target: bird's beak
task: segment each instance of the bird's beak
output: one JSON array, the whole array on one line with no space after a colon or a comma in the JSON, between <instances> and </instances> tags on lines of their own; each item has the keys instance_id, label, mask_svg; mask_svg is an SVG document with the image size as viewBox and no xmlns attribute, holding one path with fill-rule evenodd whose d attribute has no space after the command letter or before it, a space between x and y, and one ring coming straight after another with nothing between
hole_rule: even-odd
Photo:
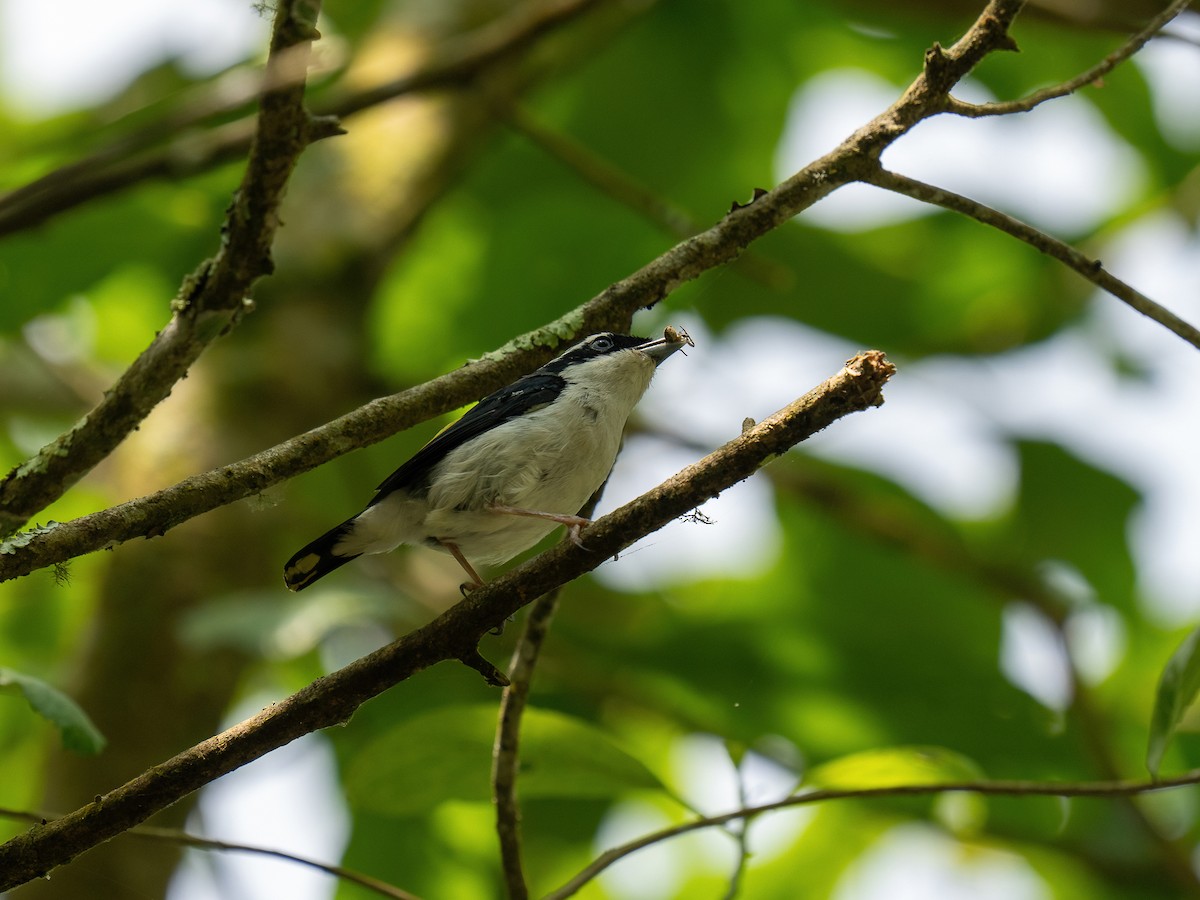
<instances>
[{"instance_id":1,"label":"bird's beak","mask_svg":"<svg viewBox=\"0 0 1200 900\"><path fill-rule=\"evenodd\" d=\"M694 346L693 342L685 331L668 328L663 338L649 341L639 345L635 349L644 353L652 359L656 366L672 354L686 346Z\"/></svg>"}]
</instances>

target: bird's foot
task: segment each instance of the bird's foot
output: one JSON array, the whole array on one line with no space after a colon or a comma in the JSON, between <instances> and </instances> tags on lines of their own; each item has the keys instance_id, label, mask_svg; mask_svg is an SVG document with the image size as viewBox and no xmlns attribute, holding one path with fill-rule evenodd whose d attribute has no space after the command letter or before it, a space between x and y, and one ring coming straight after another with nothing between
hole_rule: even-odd
<instances>
[{"instance_id":1,"label":"bird's foot","mask_svg":"<svg viewBox=\"0 0 1200 900\"><path fill-rule=\"evenodd\" d=\"M507 623L515 621L515 614L509 616L503 621L491 629L490 628L488 633L494 636L500 636L504 633Z\"/></svg>"},{"instance_id":2,"label":"bird's foot","mask_svg":"<svg viewBox=\"0 0 1200 900\"><path fill-rule=\"evenodd\" d=\"M590 524L590 520L581 518L580 522L568 526L567 534L571 542L582 549L587 549L583 543L580 535L583 527Z\"/></svg>"},{"instance_id":3,"label":"bird's foot","mask_svg":"<svg viewBox=\"0 0 1200 900\"><path fill-rule=\"evenodd\" d=\"M460 585L460 591L464 597L471 591L483 586L484 583L464 555L456 543L443 539L438 539L437 543L451 554L471 578L471 582Z\"/></svg>"},{"instance_id":4,"label":"bird's foot","mask_svg":"<svg viewBox=\"0 0 1200 900\"><path fill-rule=\"evenodd\" d=\"M566 526L568 530L568 536L572 543L581 548L586 549L580 536L582 529L592 523L590 519L577 515L560 514L501 505L494 505L487 508L494 513L547 519Z\"/></svg>"}]
</instances>

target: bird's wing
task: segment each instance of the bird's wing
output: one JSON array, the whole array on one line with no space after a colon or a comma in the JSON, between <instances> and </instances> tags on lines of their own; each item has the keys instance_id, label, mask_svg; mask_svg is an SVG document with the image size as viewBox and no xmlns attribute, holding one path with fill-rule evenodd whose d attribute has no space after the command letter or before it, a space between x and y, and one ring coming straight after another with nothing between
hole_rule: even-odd
<instances>
[{"instance_id":1,"label":"bird's wing","mask_svg":"<svg viewBox=\"0 0 1200 900\"><path fill-rule=\"evenodd\" d=\"M553 401L565 387L566 381L557 375L535 372L484 398L458 420L445 428L380 484L371 505L378 502L393 490L417 486L447 454L472 439L505 422L528 413Z\"/></svg>"}]
</instances>

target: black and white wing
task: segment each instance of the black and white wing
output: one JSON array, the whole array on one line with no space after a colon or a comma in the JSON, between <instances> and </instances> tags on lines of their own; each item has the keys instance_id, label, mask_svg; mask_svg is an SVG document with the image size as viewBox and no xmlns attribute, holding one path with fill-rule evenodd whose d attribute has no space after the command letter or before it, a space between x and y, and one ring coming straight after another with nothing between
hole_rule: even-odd
<instances>
[{"instance_id":1,"label":"black and white wing","mask_svg":"<svg viewBox=\"0 0 1200 900\"><path fill-rule=\"evenodd\" d=\"M508 386L482 399L458 420L445 428L379 485L376 495L369 505L373 505L396 489L419 489L433 468L449 453L472 439L506 422L543 407L553 401L567 385L563 377L540 370L522 377Z\"/></svg>"}]
</instances>

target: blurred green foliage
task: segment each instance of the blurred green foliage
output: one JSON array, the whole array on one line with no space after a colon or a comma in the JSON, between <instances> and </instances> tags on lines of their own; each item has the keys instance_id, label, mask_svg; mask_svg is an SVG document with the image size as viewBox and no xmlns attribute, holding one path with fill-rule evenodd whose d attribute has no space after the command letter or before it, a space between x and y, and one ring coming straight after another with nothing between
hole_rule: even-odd
<instances>
[{"instance_id":1,"label":"blurred green foliage","mask_svg":"<svg viewBox=\"0 0 1200 900\"><path fill-rule=\"evenodd\" d=\"M1158 673L1182 637L1150 613L1129 538L1138 490L1059 445L998 433L1020 466L1015 493L984 521L959 521L879 474L792 457L769 469L783 545L771 563L748 577L679 578L669 586L622 594L589 577L568 587L536 676L526 726L522 789L527 866L535 893L561 884L601 850L596 835L624 814L664 824L686 821L715 785L736 783L750 753L787 782L869 786L886 780L988 777L1083 780L1140 774ZM288 195L276 275L257 291L258 312L216 345L137 435L43 516L63 520L151 491L290 437L378 395L437 375L573 308L677 240L486 114L474 126L453 92L391 103L345 121L350 134L307 151ZM522 81L526 109L706 223L776 179L777 148L792 98L811 78L841 67L868 70L901 87L917 73L925 46L953 40L974 14L964 6L662 0L617 26L584 20L546 43ZM203 676L207 654L237 655L225 708L249 694L286 692L455 602L457 576L421 549L360 562L297 599L285 595L276 570L290 551L362 504L376 483L436 430L433 422L221 512L218 527L193 522L144 548L168 562L143 591L190 587L148 631L185 649L175 661ZM753 250L789 274L787 285L761 281L739 265L684 286L653 314L662 323L686 311L721 335L753 316L783 317L909 363L940 354L980 366L1078 325L1090 294L1055 262L976 223L942 213L857 233L830 233L799 220L762 240ZM178 282L217 247L219 223L241 167L229 165L180 180L153 181L83 205L0 240L0 462L10 469L80 414L167 321ZM1200 829L1191 804L1165 825L1121 800L929 799L835 803L752 821L742 897L829 898L889 835L914 824L957 845L966 865L991 853L1019 862L1053 898L1175 898L1186 893L1162 857L1188 858ZM491 898L501 891L487 780L497 695L472 672L447 665L419 675L368 705L329 740L352 824L344 863L427 897ZM137 744L136 723L190 715L188 703L157 707L130 692L119 665L100 666L117 570L134 564L126 547L72 563L65 585L46 571L0 587L0 665L72 691L88 683L126 711L92 710L112 745ZM1049 623L1091 603L1114 613L1125 647L1101 683L1076 682L1067 709L1050 709L1008 679L1001 664L1007 607L1037 602L1012 585L1041 579L1048 563L1073 573L1089 596L1039 610ZM1096 249L1195 181L1196 158L1161 137L1140 70L1127 64L1084 94L1148 173L1140 196L1075 239ZM989 58L973 76L998 97L1013 97L1076 74L1114 48L1119 35L1029 17L1016 30L1023 52ZM119 775L64 756L24 706L0 702L0 771L0 807L38 808L55 766L78 766L100 794ZM95 148L103 108L36 122L3 110L5 185L15 187ZM362 74L354 61L432 38L384 5L334 2L321 29L344 47L347 63L316 92L319 103ZM672 897L721 896L729 884L738 843L721 833L672 842ZM1152 764L1171 771L1200 763L1200 744L1186 736L1167 746L1195 692L1192 656L1158 723ZM425 206L411 210L400 163L415 154L439 187ZM680 764L680 749L699 736L725 746L700 777ZM633 896L604 878L580 894L593 899ZM520 623L482 647L499 664ZM383 174L395 193L351 190ZM186 723L200 738L219 727L212 717ZM369 896L362 888L340 885L341 900ZM174 72L172 86L196 86L196 77ZM370 129L402 122L386 141ZM464 21L487 16L463 3Z\"/></svg>"}]
</instances>

